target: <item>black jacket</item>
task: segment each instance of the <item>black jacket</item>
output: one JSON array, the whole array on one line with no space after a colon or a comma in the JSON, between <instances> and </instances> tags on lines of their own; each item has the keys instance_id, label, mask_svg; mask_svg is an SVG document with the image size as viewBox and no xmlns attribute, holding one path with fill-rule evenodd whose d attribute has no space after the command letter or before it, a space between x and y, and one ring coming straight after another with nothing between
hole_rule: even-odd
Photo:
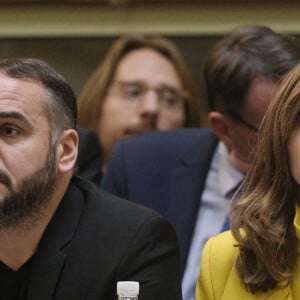
<instances>
[{"instance_id":1,"label":"black jacket","mask_svg":"<svg viewBox=\"0 0 300 300\"><path fill-rule=\"evenodd\" d=\"M79 143L77 163L77 175L79 175L90 180L99 186L101 185L102 175L101 169L102 165L102 152L100 144L97 137L95 133L88 129L82 127L78 127L77 129L79 136Z\"/></svg>"},{"instance_id":2,"label":"black jacket","mask_svg":"<svg viewBox=\"0 0 300 300\"><path fill-rule=\"evenodd\" d=\"M140 282L140 300L151 300L155 299L174 300L181 299L178 246L176 236L170 224L154 211L118 198L106 193L95 185L79 177L74 177L54 216L45 231L33 260L29 279L28 300L116 300L116 285L119 280L135 280Z\"/></svg>"}]
</instances>

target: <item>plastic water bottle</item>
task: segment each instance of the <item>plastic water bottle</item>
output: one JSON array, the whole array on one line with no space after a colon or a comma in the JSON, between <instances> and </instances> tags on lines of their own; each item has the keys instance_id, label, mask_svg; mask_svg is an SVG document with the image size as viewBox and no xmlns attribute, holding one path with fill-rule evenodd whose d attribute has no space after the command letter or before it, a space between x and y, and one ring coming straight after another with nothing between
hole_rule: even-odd
<instances>
[{"instance_id":1,"label":"plastic water bottle","mask_svg":"<svg viewBox=\"0 0 300 300\"><path fill-rule=\"evenodd\" d=\"M118 300L138 300L139 290L139 282L133 281L121 281L117 282L117 290Z\"/></svg>"}]
</instances>

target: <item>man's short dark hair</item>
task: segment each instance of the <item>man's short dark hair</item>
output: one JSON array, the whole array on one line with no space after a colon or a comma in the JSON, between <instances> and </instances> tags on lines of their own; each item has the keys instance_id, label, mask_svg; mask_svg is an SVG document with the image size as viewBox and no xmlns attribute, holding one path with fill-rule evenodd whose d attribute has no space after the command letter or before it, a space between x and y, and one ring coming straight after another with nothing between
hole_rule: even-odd
<instances>
[{"instance_id":1,"label":"man's short dark hair","mask_svg":"<svg viewBox=\"0 0 300 300\"><path fill-rule=\"evenodd\" d=\"M294 37L277 33L267 27L261 26L245 26L235 30L215 44L209 53L204 66L204 78L206 82L207 93L209 108L215 111L231 111L242 112L245 104L248 91L253 79L260 76L272 82L279 82L287 72L300 61L300 40Z\"/></svg>"},{"instance_id":2,"label":"man's short dark hair","mask_svg":"<svg viewBox=\"0 0 300 300\"><path fill-rule=\"evenodd\" d=\"M28 79L36 80L38 82L42 83L49 95L48 112L49 121L54 132L69 128L76 128L77 108L76 97L70 85L66 82L64 78L45 62L39 59L27 58L10 58L0 60L0 71L11 78Z\"/></svg>"}]
</instances>

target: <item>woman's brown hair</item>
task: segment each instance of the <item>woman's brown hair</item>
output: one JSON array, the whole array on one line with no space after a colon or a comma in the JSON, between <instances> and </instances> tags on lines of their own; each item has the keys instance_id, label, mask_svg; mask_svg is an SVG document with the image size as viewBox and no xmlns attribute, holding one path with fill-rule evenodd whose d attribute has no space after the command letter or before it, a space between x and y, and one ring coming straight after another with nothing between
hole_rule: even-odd
<instances>
[{"instance_id":1,"label":"woman's brown hair","mask_svg":"<svg viewBox=\"0 0 300 300\"><path fill-rule=\"evenodd\" d=\"M295 204L298 200L298 194L299 186L292 177L289 165L288 147L290 135L299 124L300 108L300 65L298 65L286 76L279 88L267 112L262 125L256 157L245 180L247 187L242 200L233 209L230 218L233 234L238 243L239 253L236 263L236 269L247 290L253 293L268 291L289 283L293 277L296 258L296 248L297 242L293 222L295 211Z\"/></svg>"}]
</instances>

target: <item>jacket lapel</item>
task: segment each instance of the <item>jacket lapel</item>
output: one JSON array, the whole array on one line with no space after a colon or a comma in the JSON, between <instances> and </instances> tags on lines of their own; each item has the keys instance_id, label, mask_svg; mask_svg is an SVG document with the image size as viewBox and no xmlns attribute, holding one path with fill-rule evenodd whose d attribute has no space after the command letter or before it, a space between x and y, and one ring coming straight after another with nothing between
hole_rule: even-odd
<instances>
[{"instance_id":1,"label":"jacket lapel","mask_svg":"<svg viewBox=\"0 0 300 300\"><path fill-rule=\"evenodd\" d=\"M28 290L28 300L50 300L55 299L55 294L58 287L60 276L63 271L64 264L67 257L65 251L66 247L72 239L79 219L83 204L83 198L75 185L71 183L68 190L65 195L56 212L45 231L37 250L33 260Z\"/></svg>"},{"instance_id":2,"label":"jacket lapel","mask_svg":"<svg viewBox=\"0 0 300 300\"><path fill-rule=\"evenodd\" d=\"M180 249L182 261L182 264L185 265L190 241L193 231L194 224L200 201L200 193L201 189L200 184L199 168L196 166L188 168L179 168L174 170L172 176L172 186L170 186L170 195L169 199L173 202L168 206L167 217L173 225L177 233L180 244Z\"/></svg>"},{"instance_id":3,"label":"jacket lapel","mask_svg":"<svg viewBox=\"0 0 300 300\"><path fill-rule=\"evenodd\" d=\"M29 284L28 295L28 299L33 300L38 300L42 299L45 300L49 300L53 299L57 284L60 277L60 273L63 267L65 260L66 256L62 252L58 251L49 251L47 255L49 255L47 260L39 255L35 259L34 268L32 269L31 278Z\"/></svg>"},{"instance_id":4,"label":"jacket lapel","mask_svg":"<svg viewBox=\"0 0 300 300\"><path fill-rule=\"evenodd\" d=\"M182 271L185 265L197 215L200 204L201 195L203 191L210 164L217 142L216 137L209 131L196 143L194 143L188 147L184 157L179 158L177 167L174 168L172 172L171 184L169 188L169 194L168 201L171 202L167 205L168 209L166 215L173 225L177 233L180 244L181 259Z\"/></svg>"}]
</instances>

